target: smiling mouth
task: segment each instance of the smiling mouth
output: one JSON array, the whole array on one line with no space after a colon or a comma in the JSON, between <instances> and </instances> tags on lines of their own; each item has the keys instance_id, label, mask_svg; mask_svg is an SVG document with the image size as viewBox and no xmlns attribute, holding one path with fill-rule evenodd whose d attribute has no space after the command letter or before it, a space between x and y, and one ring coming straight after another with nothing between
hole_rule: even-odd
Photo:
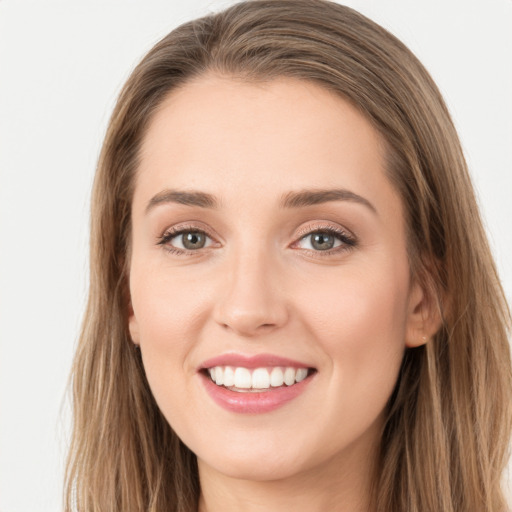
<instances>
[{"instance_id":1,"label":"smiling mouth","mask_svg":"<svg viewBox=\"0 0 512 512\"><path fill-rule=\"evenodd\" d=\"M235 392L246 393L259 393L274 390L285 387L290 387L306 379L316 371L314 368L278 367L263 367L250 369L244 367L222 366L215 366L203 370L205 375L209 377L212 382L219 386Z\"/></svg>"}]
</instances>

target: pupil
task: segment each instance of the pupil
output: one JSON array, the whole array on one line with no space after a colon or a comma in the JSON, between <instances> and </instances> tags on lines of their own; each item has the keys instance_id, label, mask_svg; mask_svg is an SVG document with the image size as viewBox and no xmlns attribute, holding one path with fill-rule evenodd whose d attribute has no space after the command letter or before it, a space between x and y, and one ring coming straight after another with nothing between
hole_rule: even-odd
<instances>
[{"instance_id":1,"label":"pupil","mask_svg":"<svg viewBox=\"0 0 512 512\"><path fill-rule=\"evenodd\" d=\"M326 250L331 249L334 245L334 238L332 235L325 233L318 233L313 235L312 236L313 240L312 241L312 245L315 249L322 250Z\"/></svg>"},{"instance_id":2,"label":"pupil","mask_svg":"<svg viewBox=\"0 0 512 512\"><path fill-rule=\"evenodd\" d=\"M205 246L205 238L203 234L198 232L191 232L183 235L182 238L183 246L187 249L199 249Z\"/></svg>"}]
</instances>

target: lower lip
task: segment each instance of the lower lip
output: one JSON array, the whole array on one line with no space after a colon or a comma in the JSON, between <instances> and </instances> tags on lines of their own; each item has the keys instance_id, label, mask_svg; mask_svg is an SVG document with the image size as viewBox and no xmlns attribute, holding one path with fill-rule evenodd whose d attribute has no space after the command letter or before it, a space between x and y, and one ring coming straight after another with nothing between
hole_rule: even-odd
<instances>
[{"instance_id":1,"label":"lower lip","mask_svg":"<svg viewBox=\"0 0 512 512\"><path fill-rule=\"evenodd\" d=\"M284 386L276 388L271 388L267 391L261 392L240 392L232 391L222 386L218 386L206 375L200 374L207 392L214 401L220 406L229 411L233 412L249 414L258 414L272 411L286 404L303 393L313 377L312 374L302 381L291 386Z\"/></svg>"}]
</instances>

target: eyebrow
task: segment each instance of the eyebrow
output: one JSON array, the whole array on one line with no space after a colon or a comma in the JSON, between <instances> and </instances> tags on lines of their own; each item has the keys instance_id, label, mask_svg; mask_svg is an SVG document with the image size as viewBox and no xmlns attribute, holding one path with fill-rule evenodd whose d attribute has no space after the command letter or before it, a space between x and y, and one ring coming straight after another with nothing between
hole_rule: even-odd
<instances>
[{"instance_id":1,"label":"eyebrow","mask_svg":"<svg viewBox=\"0 0 512 512\"><path fill-rule=\"evenodd\" d=\"M218 208L218 202L214 196L207 193L196 191L183 191L166 189L155 195L148 203L146 209L146 213L158 205L168 203L175 203L190 206L195 206L197 207L214 209Z\"/></svg>"},{"instance_id":2,"label":"eyebrow","mask_svg":"<svg viewBox=\"0 0 512 512\"><path fill-rule=\"evenodd\" d=\"M348 201L357 203L363 205L368 208L377 215L377 211L373 204L365 198L351 191L344 189L315 189L313 190L305 190L297 192L290 192L283 195L281 199L281 206L284 208L296 208L316 205L333 201Z\"/></svg>"},{"instance_id":3,"label":"eyebrow","mask_svg":"<svg viewBox=\"0 0 512 512\"><path fill-rule=\"evenodd\" d=\"M376 208L365 198L351 191L344 189L315 189L311 190L304 190L296 192L289 192L281 196L280 207L293 209L321 204L334 201L348 201L360 204L370 209L373 213L377 213ZM160 204L173 203L204 208L215 209L219 208L219 202L215 196L204 192L196 191L183 191L166 189L154 196L148 203L146 209L146 213Z\"/></svg>"}]
</instances>

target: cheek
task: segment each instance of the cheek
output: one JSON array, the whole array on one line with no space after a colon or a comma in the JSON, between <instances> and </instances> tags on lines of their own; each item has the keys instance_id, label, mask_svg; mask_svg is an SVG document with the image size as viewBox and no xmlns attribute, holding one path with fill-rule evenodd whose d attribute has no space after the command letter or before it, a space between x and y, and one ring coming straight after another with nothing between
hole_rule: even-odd
<instances>
[{"instance_id":1,"label":"cheek","mask_svg":"<svg viewBox=\"0 0 512 512\"><path fill-rule=\"evenodd\" d=\"M172 273L153 270L146 265L141 266L133 265L130 280L130 289L134 313L140 337L140 345L146 376L156 400L164 414L180 407L180 401L183 397L184 374L191 376L195 373L195 368L192 364L189 357L198 339L205 313L197 290L189 282L180 282L171 278ZM171 392L174 389L180 389L178 393Z\"/></svg>"},{"instance_id":2,"label":"cheek","mask_svg":"<svg viewBox=\"0 0 512 512\"><path fill-rule=\"evenodd\" d=\"M346 272L338 281L339 285L329 284L304 297L302 312L304 320L327 356L332 370L330 384L332 388L333 409L355 411L359 414L368 414L368 420L382 409L390 396L396 382L405 347L405 341L408 287L408 275L401 270L390 267L384 272ZM338 407L343 402L347 407Z\"/></svg>"},{"instance_id":3,"label":"cheek","mask_svg":"<svg viewBox=\"0 0 512 512\"><path fill-rule=\"evenodd\" d=\"M159 267L161 266L138 265L135 260L130 277L130 290L133 309L137 320L140 332L142 345L154 346L155 349L179 351L185 348L187 344L187 338L181 334L185 332L195 332L199 327L205 310L201 305L201 297L193 276L183 279L176 279L176 273Z\"/></svg>"}]
</instances>

